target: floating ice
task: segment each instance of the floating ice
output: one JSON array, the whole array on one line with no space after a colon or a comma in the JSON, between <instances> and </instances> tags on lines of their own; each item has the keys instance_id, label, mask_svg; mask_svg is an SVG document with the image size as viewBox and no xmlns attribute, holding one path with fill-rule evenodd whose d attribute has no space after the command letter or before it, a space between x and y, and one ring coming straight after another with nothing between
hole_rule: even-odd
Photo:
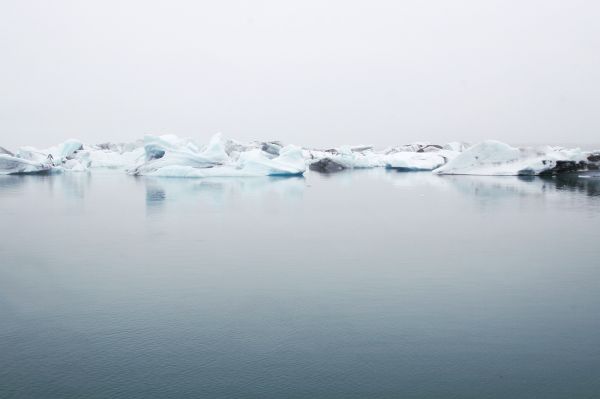
<instances>
[{"instance_id":1,"label":"floating ice","mask_svg":"<svg viewBox=\"0 0 600 399\"><path fill-rule=\"evenodd\" d=\"M46 172L52 169L52 164L49 162L39 162L17 157L4 152L0 154L0 174L29 174Z\"/></svg>"},{"instance_id":2,"label":"floating ice","mask_svg":"<svg viewBox=\"0 0 600 399\"><path fill-rule=\"evenodd\" d=\"M312 170L322 173L330 173L339 172L343 170L348 169L348 167L327 157L326 158L322 158L315 162L310 163L309 167L311 171Z\"/></svg>"},{"instance_id":3,"label":"floating ice","mask_svg":"<svg viewBox=\"0 0 600 399\"><path fill-rule=\"evenodd\" d=\"M375 152L372 147L368 146L350 147L352 146L343 146L335 149L323 150L306 150L305 155L314 170L330 172L336 170L360 168L371 168L384 166L385 154ZM327 167L323 166L327 163Z\"/></svg>"},{"instance_id":4,"label":"floating ice","mask_svg":"<svg viewBox=\"0 0 600 399\"><path fill-rule=\"evenodd\" d=\"M568 150L563 148L547 147L540 149L519 149L498 141L488 140L469 148L444 165L435 170L434 173L443 174L488 175L537 175L551 173L558 173L579 170L587 168L586 155L579 149Z\"/></svg>"},{"instance_id":5,"label":"floating ice","mask_svg":"<svg viewBox=\"0 0 600 399\"><path fill-rule=\"evenodd\" d=\"M395 169L402 171L431 171L445 164L448 158L455 155L444 154L445 156L439 152L399 152L388 155L386 159L386 168Z\"/></svg>"},{"instance_id":6,"label":"floating ice","mask_svg":"<svg viewBox=\"0 0 600 399\"><path fill-rule=\"evenodd\" d=\"M182 138L172 135L153 136L149 135L133 143L105 143L94 145L87 145L78 140L72 139L46 149L22 147L14 153L0 146L0 174L34 173L46 171L61 172L83 172L100 168L120 169L133 175L183 177L217 177L286 176L303 174L308 166L312 170L329 173L347 169L355 169L384 167L401 171L432 171L437 174L504 175L533 175L600 170L600 153L557 147L527 148L516 148L498 141L489 140L470 147L464 142L453 142L442 145L420 142L378 150L371 146L345 146L329 149L314 149L285 146L277 141L254 141L247 144L224 138L217 133L204 146L189 138Z\"/></svg>"},{"instance_id":7,"label":"floating ice","mask_svg":"<svg viewBox=\"0 0 600 399\"><path fill-rule=\"evenodd\" d=\"M309 160L311 169L325 173L329 173L347 169L383 167L391 168L403 171L430 171L444 164L454 157L467 146L463 143L454 142L444 146L426 143L416 143L388 148L379 152L370 146L359 146L355 147L345 146L328 150L305 150L305 155Z\"/></svg>"},{"instance_id":8,"label":"floating ice","mask_svg":"<svg viewBox=\"0 0 600 399\"><path fill-rule=\"evenodd\" d=\"M206 177L249 176L276 176L299 175L305 172L306 165L300 148L293 146L287 146L278 150L279 155L274 157L272 152L267 152L257 148L238 147L243 152L231 151L231 157L226 150L228 143L218 134L213 137L205 148L200 149L192 142L184 141L168 136L147 136L144 148L145 152L145 160L128 171L134 175L177 177Z\"/></svg>"}]
</instances>

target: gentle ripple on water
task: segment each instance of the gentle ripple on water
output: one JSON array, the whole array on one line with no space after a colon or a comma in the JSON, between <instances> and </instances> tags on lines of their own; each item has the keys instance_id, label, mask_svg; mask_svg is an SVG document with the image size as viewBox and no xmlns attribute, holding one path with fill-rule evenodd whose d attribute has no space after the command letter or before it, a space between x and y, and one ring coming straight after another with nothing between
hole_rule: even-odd
<instances>
[{"instance_id":1,"label":"gentle ripple on water","mask_svg":"<svg viewBox=\"0 0 600 399\"><path fill-rule=\"evenodd\" d=\"M600 228L600 178L547 178L436 176L426 173L399 173L382 170L364 170L326 176L309 173L305 178L189 179L136 178L118 173L69 174L49 176L0 176L0 398L328 398L532 398L592 398L600 391Z\"/></svg>"}]
</instances>

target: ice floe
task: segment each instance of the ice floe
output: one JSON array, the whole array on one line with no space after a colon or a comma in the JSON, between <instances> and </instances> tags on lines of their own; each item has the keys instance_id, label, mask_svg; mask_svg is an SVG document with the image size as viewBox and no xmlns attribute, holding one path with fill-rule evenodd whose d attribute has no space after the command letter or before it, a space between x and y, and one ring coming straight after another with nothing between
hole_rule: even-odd
<instances>
[{"instance_id":1,"label":"ice floe","mask_svg":"<svg viewBox=\"0 0 600 399\"><path fill-rule=\"evenodd\" d=\"M206 147L200 148L191 141L185 141L169 136L147 136L145 140L145 159L133 168L128 170L129 174L136 175L174 177L234 177L302 175L307 167L299 147L289 145L275 150L270 146L268 151L252 146L232 146L217 133L210 141ZM231 149L228 155L226 148Z\"/></svg>"},{"instance_id":2,"label":"ice floe","mask_svg":"<svg viewBox=\"0 0 600 399\"><path fill-rule=\"evenodd\" d=\"M444 165L436 169L434 173L438 174L471 175L530 175L553 174L583 170L595 167L594 163L588 160L589 154L579 149L565 149L560 147L526 148L517 148L498 141L488 140L473 146L461 153Z\"/></svg>"},{"instance_id":3,"label":"ice floe","mask_svg":"<svg viewBox=\"0 0 600 399\"><path fill-rule=\"evenodd\" d=\"M311 170L328 173L349 169L384 167L405 171L430 171L437 168L456 156L464 147L464 143L454 142L444 146L426 143L416 143L387 148L382 150L376 150L371 146L344 146L337 148L325 150L308 150L304 153L309 162Z\"/></svg>"},{"instance_id":4,"label":"ice floe","mask_svg":"<svg viewBox=\"0 0 600 399\"><path fill-rule=\"evenodd\" d=\"M386 158L386 167L392 169L397 169L401 171L431 171L445 164L449 158L452 158L457 155L449 151L445 151L442 155L441 150L437 152L400 152L388 155Z\"/></svg>"},{"instance_id":5,"label":"ice floe","mask_svg":"<svg viewBox=\"0 0 600 399\"><path fill-rule=\"evenodd\" d=\"M44 162L39 162L21 158L7 153L0 153L0 174L29 174L47 172L51 170L53 166L50 161Z\"/></svg>"}]
</instances>

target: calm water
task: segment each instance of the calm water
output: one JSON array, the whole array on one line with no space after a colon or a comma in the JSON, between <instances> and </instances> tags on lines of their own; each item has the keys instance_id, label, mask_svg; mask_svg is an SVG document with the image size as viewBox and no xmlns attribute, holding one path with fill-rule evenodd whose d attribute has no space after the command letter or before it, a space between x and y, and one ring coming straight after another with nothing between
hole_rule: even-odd
<instances>
[{"instance_id":1,"label":"calm water","mask_svg":"<svg viewBox=\"0 0 600 399\"><path fill-rule=\"evenodd\" d=\"M474 177L439 177L424 173L405 174L374 170L286 179L261 178L200 180L135 178L117 173L16 177L0 176L0 398L7 398L466 398L598 398L600 391L600 179L534 179Z\"/></svg>"}]
</instances>

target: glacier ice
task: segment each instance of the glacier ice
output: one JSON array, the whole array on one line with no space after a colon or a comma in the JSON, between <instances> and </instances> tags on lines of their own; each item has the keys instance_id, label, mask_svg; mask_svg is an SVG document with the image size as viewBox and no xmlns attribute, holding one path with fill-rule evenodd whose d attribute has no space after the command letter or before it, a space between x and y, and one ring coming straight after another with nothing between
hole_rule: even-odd
<instances>
[{"instance_id":1,"label":"glacier ice","mask_svg":"<svg viewBox=\"0 0 600 399\"><path fill-rule=\"evenodd\" d=\"M52 169L52 165L49 161L45 162L39 162L26 159L5 153L0 153L0 174L29 174L47 172Z\"/></svg>"},{"instance_id":2,"label":"glacier ice","mask_svg":"<svg viewBox=\"0 0 600 399\"><path fill-rule=\"evenodd\" d=\"M516 148L504 143L493 140L488 140L473 146L461 153L444 165L436 169L434 173L438 174L471 175L533 175L548 174L580 170L588 168L587 154L579 149L566 149L558 147L544 147L539 149L529 148Z\"/></svg>"},{"instance_id":3,"label":"glacier ice","mask_svg":"<svg viewBox=\"0 0 600 399\"><path fill-rule=\"evenodd\" d=\"M360 146L356 147L346 146L342 146L338 148L324 150L310 149L305 151L304 155L308 160L309 164L316 164L312 170L320 170L329 171L359 168L370 168L384 166L384 162L385 154L376 152L371 146Z\"/></svg>"},{"instance_id":4,"label":"glacier ice","mask_svg":"<svg viewBox=\"0 0 600 399\"><path fill-rule=\"evenodd\" d=\"M395 169L405 171L431 171L445 164L448 158L454 157L454 154L450 154L450 152L446 151L442 155L439 150L438 152L399 152L386 156L386 168Z\"/></svg>"},{"instance_id":5,"label":"glacier ice","mask_svg":"<svg viewBox=\"0 0 600 399\"><path fill-rule=\"evenodd\" d=\"M227 143L218 133L210 141L206 147L200 148L192 142L178 140L172 137L162 136L146 136L145 141L145 158L133 168L128 170L129 174L136 175L174 177L211 177L276 176L299 175L304 173L306 165L300 148L295 146L285 146L278 150L278 155L274 156L272 151L268 152L258 148L241 146L227 154Z\"/></svg>"},{"instance_id":6,"label":"glacier ice","mask_svg":"<svg viewBox=\"0 0 600 399\"><path fill-rule=\"evenodd\" d=\"M327 149L303 148L274 141L255 141L244 143L215 134L204 146L194 140L173 135L147 135L141 140L129 143L106 143L88 145L74 138L49 148L22 147L13 152L0 146L0 174L19 174L45 172L84 172L97 169L114 169L141 176L190 177L300 176L308 168L315 171L329 173L349 169L385 168L408 172L415 171L429 171L441 175L527 175L556 174L575 171L592 171L600 169L600 152L585 152L579 149L568 149L560 147L518 148L498 141L490 140L471 146L463 142L451 142L444 145L420 142L379 149L369 145L343 146Z\"/></svg>"},{"instance_id":7,"label":"glacier ice","mask_svg":"<svg viewBox=\"0 0 600 399\"><path fill-rule=\"evenodd\" d=\"M322 173L330 173L339 172L348 168L347 166L332 159L328 157L319 159L315 162L310 163L309 166L310 170L316 171Z\"/></svg>"},{"instance_id":8,"label":"glacier ice","mask_svg":"<svg viewBox=\"0 0 600 399\"><path fill-rule=\"evenodd\" d=\"M338 148L325 150L306 150L305 155L309 161L311 169L328 173L348 169L383 167L405 171L431 171L446 163L450 159L454 158L465 147L464 143L454 142L444 146L426 143L416 143L388 148L378 152L371 146L343 146Z\"/></svg>"}]
</instances>

